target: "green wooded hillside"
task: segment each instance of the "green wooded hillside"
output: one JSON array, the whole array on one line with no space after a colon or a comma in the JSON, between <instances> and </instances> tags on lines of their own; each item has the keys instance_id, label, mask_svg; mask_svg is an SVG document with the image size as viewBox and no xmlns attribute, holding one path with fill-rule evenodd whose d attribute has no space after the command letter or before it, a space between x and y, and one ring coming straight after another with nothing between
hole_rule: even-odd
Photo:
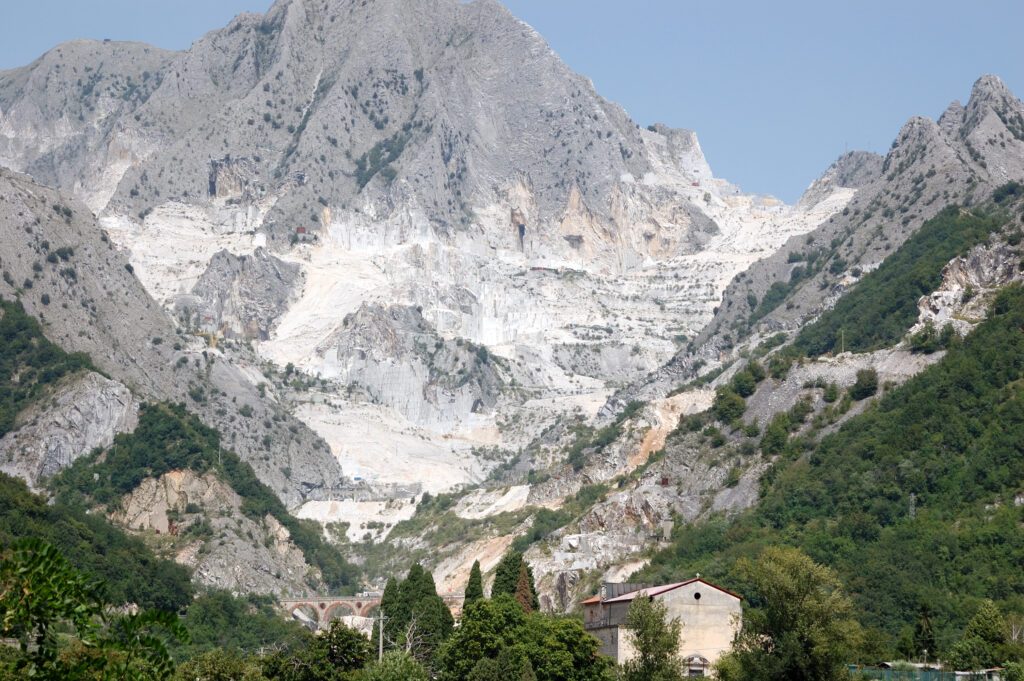
<instances>
[{"instance_id":1,"label":"green wooded hillside","mask_svg":"<svg viewBox=\"0 0 1024 681\"><path fill-rule=\"evenodd\" d=\"M328 588L339 592L353 589L357 578L357 570L345 561L337 549L323 540L318 526L313 521L301 521L292 516L273 492L257 478L251 466L231 451L221 449L219 433L205 425L181 405L162 403L142 406L136 431L118 435L109 449L78 460L54 479L52 485L64 499L87 499L106 505L116 505L121 496L136 488L145 478L158 477L172 470L189 469L201 474L213 470L242 497L242 512L257 521L269 513L289 530L292 539L302 550L308 562L319 567Z\"/></svg>"},{"instance_id":2,"label":"green wooded hillside","mask_svg":"<svg viewBox=\"0 0 1024 681\"><path fill-rule=\"evenodd\" d=\"M791 440L764 480L760 503L730 522L723 519L678 529L671 547L659 553L637 579L667 580L697 571L743 590L742 579L731 572L738 558L755 555L767 544L784 543L800 547L818 561L835 567L854 596L863 624L880 630L894 650L924 616L937 631L940 649L953 640L982 598L991 598L1010 609L1024 611L1024 506L1016 500L1024 490L1024 287L1009 287L996 298L990 317L939 362L878 400L877 404L804 452L805 440Z\"/></svg>"},{"instance_id":3,"label":"green wooded hillside","mask_svg":"<svg viewBox=\"0 0 1024 681\"><path fill-rule=\"evenodd\" d=\"M136 603L143 607L175 611L190 603L194 592L188 570L170 561L159 558L139 539L131 536L110 524L102 515L88 513L79 505L62 503L48 504L45 499L32 493L22 481L0 473L0 546L7 547L20 538L39 538L55 546L77 568L106 583L108 601L116 604Z\"/></svg>"},{"instance_id":4,"label":"green wooded hillside","mask_svg":"<svg viewBox=\"0 0 1024 681\"><path fill-rule=\"evenodd\" d=\"M868 273L828 311L816 321L802 329L792 345L811 357L842 349L861 352L894 345L917 320L919 299L937 289L942 280L942 270L949 261L983 241L1005 224L1005 215L968 211L957 206L951 206L929 220L875 270Z\"/></svg>"}]
</instances>

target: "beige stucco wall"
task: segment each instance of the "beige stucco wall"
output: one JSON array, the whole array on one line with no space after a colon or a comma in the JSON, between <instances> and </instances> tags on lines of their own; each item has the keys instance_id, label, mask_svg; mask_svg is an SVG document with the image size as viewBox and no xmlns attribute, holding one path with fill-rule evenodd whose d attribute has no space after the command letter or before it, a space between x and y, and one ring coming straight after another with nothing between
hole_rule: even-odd
<instances>
[{"instance_id":1,"label":"beige stucco wall","mask_svg":"<svg viewBox=\"0 0 1024 681\"><path fill-rule=\"evenodd\" d=\"M692 583L660 595L655 598L665 604L670 618L679 618L683 625L680 637L680 657L684 659L696 655L705 658L713 665L731 647L733 639L741 624L741 600L701 583ZM621 627L619 634L617 659L620 663L636 655L631 633ZM699 592L700 600L694 597Z\"/></svg>"}]
</instances>

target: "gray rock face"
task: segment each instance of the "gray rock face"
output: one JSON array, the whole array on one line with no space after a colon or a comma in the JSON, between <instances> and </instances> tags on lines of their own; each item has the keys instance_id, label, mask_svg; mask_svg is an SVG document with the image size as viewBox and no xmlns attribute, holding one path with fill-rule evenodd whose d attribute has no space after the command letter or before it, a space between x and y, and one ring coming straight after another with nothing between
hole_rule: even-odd
<instances>
[{"instance_id":1,"label":"gray rock face","mask_svg":"<svg viewBox=\"0 0 1024 681\"><path fill-rule=\"evenodd\" d=\"M643 379L617 392L601 412L607 419L631 399L652 399L693 377L693 367L699 360L716 361L750 331L748 319L773 284L787 284L796 269L806 267L806 253L817 250L825 254L820 271L791 288L784 302L755 323L753 331L767 334L798 327L835 303L851 283L850 272L875 268L925 222L951 203L969 203L984 199L994 188L1012 179L1024 179L1024 106L996 76L984 76L975 83L967 108L954 101L937 123L920 116L907 121L881 163L875 155L855 151L840 158L807 190L801 202L814 201L828 187L847 184L860 189L846 207L808 234L790 238L778 252L753 264L730 282L712 321L703 329L692 346Z\"/></svg>"},{"instance_id":2,"label":"gray rock face","mask_svg":"<svg viewBox=\"0 0 1024 681\"><path fill-rule=\"evenodd\" d=\"M113 521L133 531L154 533L168 537L176 561L194 569L193 579L200 584L241 594L250 593L296 596L313 594L321 585L318 571L307 564L300 549L291 542L288 530L270 515L258 520L250 518L241 512L241 498L224 482L212 474L199 475L189 470L169 472L158 479L149 478L124 497L119 509L110 516Z\"/></svg>"},{"instance_id":3,"label":"gray rock face","mask_svg":"<svg viewBox=\"0 0 1024 681\"><path fill-rule=\"evenodd\" d=\"M110 198L126 167L140 161L163 134L149 125L127 125L132 115L160 86L173 53L137 43L79 40L56 46L30 65L0 74L0 164L28 173L45 184L62 188L69 194L95 193L98 202L90 205L96 210Z\"/></svg>"},{"instance_id":4,"label":"gray rock face","mask_svg":"<svg viewBox=\"0 0 1024 681\"><path fill-rule=\"evenodd\" d=\"M442 339L416 308L401 306L364 305L355 313L346 317L341 332L327 342L335 351L337 378L355 388L366 392L373 401L393 407L415 422L428 426L450 428L471 414L494 410L505 386L507 370L484 348L464 341Z\"/></svg>"},{"instance_id":5,"label":"gray rock face","mask_svg":"<svg viewBox=\"0 0 1024 681\"><path fill-rule=\"evenodd\" d=\"M301 274L298 265L286 263L271 255L265 249L259 248L251 256L243 255L238 256L223 250L214 255L207 269L192 289L191 295L179 296L174 304L175 313L186 328L197 328L229 338L242 338L266 340L275 321L285 310Z\"/></svg>"},{"instance_id":6,"label":"gray rock face","mask_svg":"<svg viewBox=\"0 0 1024 681\"><path fill-rule=\"evenodd\" d=\"M986 318L994 295L1002 288L1012 283L1024 280L1024 272L1020 267L1020 247L1011 245L1005 241L1000 240L993 243L976 246L963 256L954 259L944 267L942 283L936 291L919 301L919 322L909 333L917 333L928 323L938 330L950 324L962 335L969 333L973 326ZM1017 222L1018 235L1024 221L1022 215Z\"/></svg>"},{"instance_id":7,"label":"gray rock face","mask_svg":"<svg viewBox=\"0 0 1024 681\"><path fill-rule=\"evenodd\" d=\"M123 254L115 249L86 206L9 171L0 168L0 266L9 276L0 280L0 296L20 299L28 313L39 319L48 338L66 350L87 352L100 369L127 387L141 399L181 401L224 436L224 443L252 465L257 473L290 507L344 485L344 476L325 443L281 408L261 395L253 377L201 340L179 333L167 314L153 301L133 274ZM246 403L253 409L252 419L238 418L238 408ZM286 476L283 470L297 471L297 476Z\"/></svg>"},{"instance_id":8,"label":"gray rock face","mask_svg":"<svg viewBox=\"0 0 1024 681\"><path fill-rule=\"evenodd\" d=\"M800 204L811 206L817 203L828 195L832 189L838 187L861 188L876 180L881 176L884 157L870 152L858 151L852 151L843 155L828 168L823 175L812 183L800 198Z\"/></svg>"},{"instance_id":9,"label":"gray rock face","mask_svg":"<svg viewBox=\"0 0 1024 681\"><path fill-rule=\"evenodd\" d=\"M650 173L674 166L696 181L709 174L693 134L661 127L652 132L641 130L621 109L598 96L589 81L568 69L537 34L493 0L465 3L454 0L278 0L265 15L245 14L195 43L186 53L168 53L138 45L77 42L56 48L32 65L0 74L0 161L86 198L94 209L134 216L170 199L193 203L228 200L242 208L269 201L264 223L278 248L299 228L316 231L342 214L363 212L379 218L412 210L444 235L468 227L477 209L499 202L520 219L509 222L503 241L569 253L594 238L585 227L608 229L644 221L653 241L664 228L664 208L674 202L679 223L695 222L688 239L698 240L716 227L690 199L669 188L638 182ZM73 95L85 99L84 111L60 105ZM639 241L637 263L652 246ZM638 180L624 187L622 177Z\"/></svg>"},{"instance_id":10,"label":"gray rock face","mask_svg":"<svg viewBox=\"0 0 1024 681\"><path fill-rule=\"evenodd\" d=\"M61 382L50 396L19 414L15 429L0 438L0 471L26 480L30 488L37 489L44 480L56 474L96 448L104 448L111 445L116 434L133 430L137 422L138 402L123 384L108 379L94 372L84 372Z\"/></svg>"}]
</instances>

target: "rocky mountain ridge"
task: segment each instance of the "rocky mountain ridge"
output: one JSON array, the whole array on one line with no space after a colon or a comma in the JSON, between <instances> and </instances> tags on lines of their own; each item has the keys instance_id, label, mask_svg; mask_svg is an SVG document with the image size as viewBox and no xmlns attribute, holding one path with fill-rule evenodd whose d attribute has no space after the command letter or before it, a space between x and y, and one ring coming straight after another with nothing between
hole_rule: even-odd
<instances>
[{"instance_id":1,"label":"rocky mountain ridge","mask_svg":"<svg viewBox=\"0 0 1024 681\"><path fill-rule=\"evenodd\" d=\"M952 105L936 123L919 117L906 123L886 156L854 151L839 158L792 207L715 179L693 131L639 126L563 64L538 35L492 0L278 0L266 14L244 14L179 53L134 44L77 42L57 47L27 67L0 73L0 163L76 197L74 201L10 171L0 170L0 263L8 274L0 294L19 297L61 346L91 353L105 372L138 399L182 401L215 429L298 516L320 521L351 556L379 571L414 556L426 558L439 582L455 588L477 555L492 567L501 551L525 538L549 608L565 609L598 578L624 579L677 523L697 522L752 506L774 455L758 451L757 439L777 415L797 410L824 432L866 407L851 400L840 413L825 394L851 390L861 369L874 368L882 381L902 382L935 359L901 348L810 361L755 385L743 429L708 418L717 391L749 368L763 341L798 329L835 303L944 206L983 203L997 185L1024 177L1024 108L996 77L979 79L966 106ZM248 518L213 523L226 542L206 555L179 545L180 555L212 584L264 592L293 591L307 568L272 521ZM945 285L921 303L920 325L981 315L965 298L967 285L990 292L1014 278L1012 246L987 244L949 265ZM193 499L212 495L211 510L237 516L238 501L210 480L178 473L146 481L119 522L164 534ZM108 415L95 414L87 439L70 429L56 450L27 425L15 436L37 451L19 473L37 476L112 432ZM234 574L230 567L249 559L269 568Z\"/></svg>"},{"instance_id":2,"label":"rocky mountain ridge","mask_svg":"<svg viewBox=\"0 0 1024 681\"><path fill-rule=\"evenodd\" d=\"M516 451L567 410L593 411L615 387L633 382L662 364L705 325L725 283L750 263L843 208L855 191L856 172L833 176L797 206L746 194L712 174L693 131L641 127L563 64L538 34L495 2L440 0L280 0L265 15L245 14L177 54L130 44L81 42L57 47L29 66L0 74L0 161L78 195L92 207L147 289L184 331L253 341L257 356L238 360L258 372L264 360L331 384L326 390L343 414L325 411L318 396L297 397L309 426L333 443L339 416L350 430L374 433L375 485L405 484L394 450L409 447L407 458L446 456L446 474L426 483L435 489L479 481L488 466L464 466L466 451L477 446ZM368 366L343 325L348 316L381 306L405 308L404 316L420 315L445 348L461 338L504 364L510 389L499 402L489 387L452 412L440 411L418 349L403 345L387 363ZM333 452L348 475L364 477L364 466L337 446ZM437 433L439 423L457 433L455 440ZM64 105L77 92L79 109Z\"/></svg>"}]
</instances>

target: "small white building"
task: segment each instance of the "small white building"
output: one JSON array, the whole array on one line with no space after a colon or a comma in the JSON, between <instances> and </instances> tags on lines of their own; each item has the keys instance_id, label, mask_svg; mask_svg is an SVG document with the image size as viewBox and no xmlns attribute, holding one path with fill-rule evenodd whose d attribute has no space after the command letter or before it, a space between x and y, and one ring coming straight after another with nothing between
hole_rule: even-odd
<instances>
[{"instance_id":1,"label":"small white building","mask_svg":"<svg viewBox=\"0 0 1024 681\"><path fill-rule=\"evenodd\" d=\"M678 618L682 624L679 651L690 677L709 675L713 664L730 648L742 622L741 596L696 577L686 581L659 586L639 584L606 583L598 596L583 601L584 627L601 642L601 653L621 663L631 659L635 654L630 632L624 627L627 611L636 597L646 597L663 602L670 618Z\"/></svg>"}]
</instances>

